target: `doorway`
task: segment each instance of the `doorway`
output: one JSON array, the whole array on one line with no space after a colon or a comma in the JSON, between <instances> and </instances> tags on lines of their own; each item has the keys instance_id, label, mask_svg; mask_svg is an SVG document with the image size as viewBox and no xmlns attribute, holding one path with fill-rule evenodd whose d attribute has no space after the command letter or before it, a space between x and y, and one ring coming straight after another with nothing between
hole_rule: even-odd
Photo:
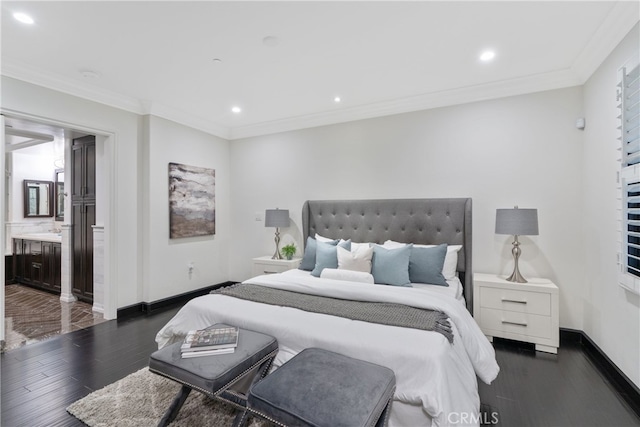
<instances>
[{"instance_id":1,"label":"doorway","mask_svg":"<svg viewBox=\"0 0 640 427\"><path fill-rule=\"evenodd\" d=\"M34 117L27 114L4 110L2 115L1 128L5 128L5 119L28 121L40 126L56 127L66 132L69 138L91 134L95 136L97 158L96 169L96 185L98 189L96 196L96 224L93 228L96 246L94 260L94 268L99 271L94 275L98 280L94 285L94 293L100 296L100 300L94 302L93 310L103 313L105 319L115 319L117 315L117 291L110 281L116 268L115 257L110 256L115 238L115 215L110 205L115 189L115 138L114 134L73 124L38 117ZM1 211L3 225L0 229L3 255L9 255L6 242L11 238L7 230L7 207ZM4 286L0 294L0 340L4 340L5 295ZM60 299L63 303L73 301L70 283L68 278L69 285L66 292L62 292ZM5 164L6 145L5 136L3 131L0 152L0 163ZM64 222L61 228L61 232L64 237L70 238L71 230L71 223ZM6 195L7 178L0 183L3 195ZM71 273L70 253L67 259L67 278ZM70 212L71 206L69 197L65 211ZM1 275L5 274L4 263L1 263L0 270ZM70 162L70 155L67 150L65 164ZM69 180L69 174L65 174L65 181Z\"/></svg>"}]
</instances>

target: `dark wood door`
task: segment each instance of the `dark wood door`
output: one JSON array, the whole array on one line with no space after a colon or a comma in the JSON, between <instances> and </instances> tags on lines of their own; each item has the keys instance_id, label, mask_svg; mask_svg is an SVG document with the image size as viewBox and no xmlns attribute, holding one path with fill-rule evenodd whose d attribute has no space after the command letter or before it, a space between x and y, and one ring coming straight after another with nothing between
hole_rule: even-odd
<instances>
[{"instance_id":1,"label":"dark wood door","mask_svg":"<svg viewBox=\"0 0 640 427\"><path fill-rule=\"evenodd\" d=\"M71 236L72 250L72 293L81 300L93 302L93 225L95 225L96 209L96 189L95 164L96 158L95 135L73 139L72 148L71 192L72 202L71 220L72 224Z\"/></svg>"}]
</instances>

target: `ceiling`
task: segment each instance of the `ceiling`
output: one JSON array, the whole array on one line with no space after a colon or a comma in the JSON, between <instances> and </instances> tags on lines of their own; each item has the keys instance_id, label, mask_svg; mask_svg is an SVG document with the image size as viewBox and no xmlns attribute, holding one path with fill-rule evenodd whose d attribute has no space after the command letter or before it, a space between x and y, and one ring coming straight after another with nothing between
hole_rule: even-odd
<instances>
[{"instance_id":1,"label":"ceiling","mask_svg":"<svg viewBox=\"0 0 640 427\"><path fill-rule=\"evenodd\" d=\"M447 1L379 2L273 2L61 1L2 1L2 74L142 114L152 114L174 120L230 140L244 137L582 84L640 18L639 3L606 1L532 2ZM26 26L11 16L18 11L30 14L36 23ZM477 59L485 48L496 51L495 60L485 63ZM232 113L232 106L242 107L242 113Z\"/></svg>"}]
</instances>

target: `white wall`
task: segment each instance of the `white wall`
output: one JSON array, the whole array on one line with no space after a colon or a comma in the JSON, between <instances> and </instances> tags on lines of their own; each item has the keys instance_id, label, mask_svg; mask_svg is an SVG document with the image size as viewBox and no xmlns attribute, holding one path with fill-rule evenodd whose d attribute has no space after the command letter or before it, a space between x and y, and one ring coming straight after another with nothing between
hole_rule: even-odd
<instances>
[{"instance_id":1,"label":"white wall","mask_svg":"<svg viewBox=\"0 0 640 427\"><path fill-rule=\"evenodd\" d=\"M581 330L583 317L581 299L584 285L582 272L581 173L582 131L575 129L575 119L582 116L582 88L574 87L565 89L289 132L235 141L231 144L231 187L234 236L230 261L230 275L233 280L245 279L250 275L251 257L273 253L273 229L264 229L264 222L255 221L255 213L276 207L289 209L294 225L284 231L283 241L294 240L301 246L301 208L304 201L310 199L473 197L474 271L508 274L512 268L511 245L512 237L494 235L495 209L516 206L538 208L540 236L522 237L521 271L525 277L548 277L560 287L560 325Z\"/></svg>"},{"instance_id":2,"label":"white wall","mask_svg":"<svg viewBox=\"0 0 640 427\"><path fill-rule=\"evenodd\" d=\"M12 182L11 195L11 217L10 221L15 222L42 221L47 218L24 218L24 179L33 180L54 181L56 168L53 163L59 156L54 150L54 143L50 142L12 152L8 155L12 158L11 178ZM53 226L53 216L50 219ZM51 204L55 201L51 199Z\"/></svg>"},{"instance_id":3,"label":"white wall","mask_svg":"<svg viewBox=\"0 0 640 427\"><path fill-rule=\"evenodd\" d=\"M616 99L617 69L640 51L640 33L637 24L633 29L584 85L584 100L586 124L582 162L583 166L582 207L584 244L583 257L584 279L581 295L584 301L584 330L624 373L640 387L640 297L626 291L618 285L618 271L616 255L620 250L619 211L620 206L619 193L616 186L616 173L620 167L618 119L619 112Z\"/></svg>"},{"instance_id":4,"label":"white wall","mask_svg":"<svg viewBox=\"0 0 640 427\"><path fill-rule=\"evenodd\" d=\"M144 185L146 202L144 227L145 231L144 246L145 265L143 301L153 301L223 282L228 281L228 247L231 236L230 201L229 142L219 138L158 117L146 116L145 121L145 155L148 180ZM216 232L214 236L173 239L169 238L168 168L170 162L215 169L215 190ZM189 275L188 262L194 263L193 273Z\"/></svg>"}]
</instances>

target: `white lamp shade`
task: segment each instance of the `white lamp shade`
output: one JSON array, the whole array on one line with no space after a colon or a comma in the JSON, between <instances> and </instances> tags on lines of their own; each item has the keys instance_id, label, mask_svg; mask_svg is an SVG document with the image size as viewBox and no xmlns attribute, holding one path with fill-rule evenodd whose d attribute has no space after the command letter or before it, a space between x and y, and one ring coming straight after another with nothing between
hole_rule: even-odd
<instances>
[{"instance_id":1,"label":"white lamp shade","mask_svg":"<svg viewBox=\"0 0 640 427\"><path fill-rule=\"evenodd\" d=\"M289 227L290 224L289 211L285 209L282 210L278 209L267 209L265 212L265 227Z\"/></svg>"},{"instance_id":2,"label":"white lamp shade","mask_svg":"<svg viewBox=\"0 0 640 427\"><path fill-rule=\"evenodd\" d=\"M520 235L538 235L538 224L537 209L527 209L513 208L511 209L497 209L496 214L495 234Z\"/></svg>"}]
</instances>

